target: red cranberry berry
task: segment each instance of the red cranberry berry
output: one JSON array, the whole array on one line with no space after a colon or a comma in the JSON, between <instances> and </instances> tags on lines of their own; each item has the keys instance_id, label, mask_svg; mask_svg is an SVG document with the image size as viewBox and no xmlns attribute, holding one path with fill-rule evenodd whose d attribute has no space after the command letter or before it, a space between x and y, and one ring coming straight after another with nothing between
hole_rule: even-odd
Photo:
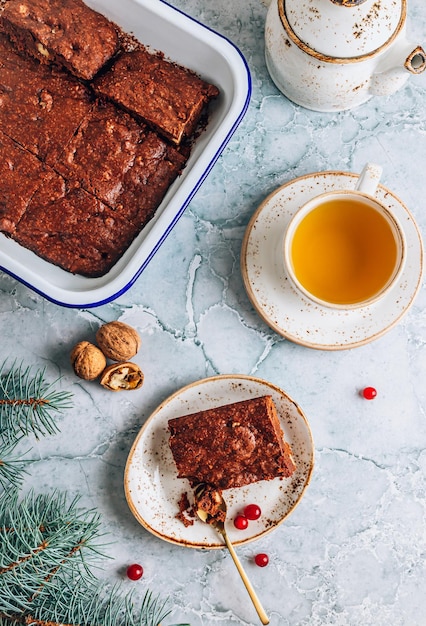
<instances>
[{"instance_id":1,"label":"red cranberry berry","mask_svg":"<svg viewBox=\"0 0 426 626\"><path fill-rule=\"evenodd\" d=\"M127 577L131 580L135 581L140 579L142 577L143 573L143 569L141 565L137 564L131 564L127 569Z\"/></svg>"},{"instance_id":2,"label":"red cranberry berry","mask_svg":"<svg viewBox=\"0 0 426 626\"><path fill-rule=\"evenodd\" d=\"M256 504L248 504L244 509L244 515L250 520L255 520L259 519L261 515L261 511L260 507Z\"/></svg>"},{"instance_id":3,"label":"red cranberry berry","mask_svg":"<svg viewBox=\"0 0 426 626\"><path fill-rule=\"evenodd\" d=\"M243 515L237 515L234 520L234 526L239 530L245 530L248 526L248 518Z\"/></svg>"},{"instance_id":4,"label":"red cranberry berry","mask_svg":"<svg viewBox=\"0 0 426 626\"><path fill-rule=\"evenodd\" d=\"M377 390L373 387L368 386L370 387L365 387L362 391L362 395L365 399L370 400L374 399L377 395Z\"/></svg>"},{"instance_id":5,"label":"red cranberry berry","mask_svg":"<svg viewBox=\"0 0 426 626\"><path fill-rule=\"evenodd\" d=\"M254 560L255 560L256 565L260 567L264 567L268 565L269 561L269 558L267 554L264 553L260 553L256 555Z\"/></svg>"}]
</instances>

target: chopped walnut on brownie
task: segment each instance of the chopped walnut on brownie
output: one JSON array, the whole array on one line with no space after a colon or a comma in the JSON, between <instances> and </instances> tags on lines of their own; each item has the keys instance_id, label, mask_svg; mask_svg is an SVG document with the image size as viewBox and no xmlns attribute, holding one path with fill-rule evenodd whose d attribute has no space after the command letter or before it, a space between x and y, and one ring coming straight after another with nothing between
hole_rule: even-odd
<instances>
[{"instance_id":1,"label":"chopped walnut on brownie","mask_svg":"<svg viewBox=\"0 0 426 626\"><path fill-rule=\"evenodd\" d=\"M85 117L93 107L93 98L87 88L76 79L71 76L51 71L49 67L40 65L37 61L29 57L25 58L12 49L5 35L0 34L0 129L25 148L50 165L55 165L64 148L70 140Z\"/></svg>"}]
</instances>

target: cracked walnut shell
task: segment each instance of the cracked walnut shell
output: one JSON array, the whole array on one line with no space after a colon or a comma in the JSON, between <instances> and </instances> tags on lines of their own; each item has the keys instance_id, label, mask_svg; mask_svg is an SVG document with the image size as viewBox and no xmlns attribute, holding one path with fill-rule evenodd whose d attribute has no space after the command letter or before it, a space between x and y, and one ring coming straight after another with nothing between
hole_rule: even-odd
<instances>
[{"instance_id":1,"label":"cracked walnut shell","mask_svg":"<svg viewBox=\"0 0 426 626\"><path fill-rule=\"evenodd\" d=\"M70 356L72 365L76 375L85 380L94 380L102 373L106 366L106 358L99 348L87 341L81 341L73 349Z\"/></svg>"},{"instance_id":2,"label":"cracked walnut shell","mask_svg":"<svg viewBox=\"0 0 426 626\"><path fill-rule=\"evenodd\" d=\"M118 321L114 321L102 325L97 332L96 339L99 347L106 357L114 361L126 361L133 357L138 351L141 345L141 340L139 335L135 329L125 323Z\"/></svg>"},{"instance_id":3,"label":"cracked walnut shell","mask_svg":"<svg viewBox=\"0 0 426 626\"><path fill-rule=\"evenodd\" d=\"M99 383L104 387L113 391L131 390L140 388L143 384L144 376L141 370L137 364L130 362L114 363L104 369Z\"/></svg>"}]
</instances>

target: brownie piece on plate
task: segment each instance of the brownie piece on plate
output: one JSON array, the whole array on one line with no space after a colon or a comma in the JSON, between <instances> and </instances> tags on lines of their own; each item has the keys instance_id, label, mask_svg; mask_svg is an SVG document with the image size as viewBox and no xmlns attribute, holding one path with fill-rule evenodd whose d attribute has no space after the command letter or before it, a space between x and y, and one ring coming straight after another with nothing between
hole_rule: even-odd
<instances>
[{"instance_id":1,"label":"brownie piece on plate","mask_svg":"<svg viewBox=\"0 0 426 626\"><path fill-rule=\"evenodd\" d=\"M165 137L176 144L180 144L185 137L190 137L195 131L207 103L219 94L217 87L206 82L186 68L166 60L163 55L151 53L141 46L133 51L122 53L109 70L94 81L94 87L98 92L139 117Z\"/></svg>"},{"instance_id":2,"label":"brownie piece on plate","mask_svg":"<svg viewBox=\"0 0 426 626\"><path fill-rule=\"evenodd\" d=\"M170 433L169 443L180 478L187 478L193 487L199 483L205 483L211 488L220 490L239 487L263 480L269 480L279 477L288 477L296 470L289 444L285 441L272 396L267 395L206 410L169 420L168 425Z\"/></svg>"},{"instance_id":3,"label":"brownie piece on plate","mask_svg":"<svg viewBox=\"0 0 426 626\"><path fill-rule=\"evenodd\" d=\"M0 38L0 129L25 148L50 165L55 164L58 158L84 118L93 106L90 93L78 80L61 73L52 73L49 67L41 65L31 58L24 58L11 49L9 43L3 34Z\"/></svg>"},{"instance_id":4,"label":"brownie piece on plate","mask_svg":"<svg viewBox=\"0 0 426 626\"><path fill-rule=\"evenodd\" d=\"M0 26L9 36L17 48L34 56L42 63L53 63L64 66L79 78L90 80L117 51L119 44L118 32L114 24L104 16L93 10L80 0L8 0L0 17Z\"/></svg>"},{"instance_id":5,"label":"brownie piece on plate","mask_svg":"<svg viewBox=\"0 0 426 626\"><path fill-rule=\"evenodd\" d=\"M59 266L69 272L89 277L101 276L108 272L129 245L136 233L136 228L132 223L121 217L98 199L81 188L68 188L65 179L53 172L50 177L33 197L17 227L13 237L18 243L31 250L44 259Z\"/></svg>"},{"instance_id":6,"label":"brownie piece on plate","mask_svg":"<svg viewBox=\"0 0 426 626\"><path fill-rule=\"evenodd\" d=\"M170 185L184 166L185 158L174 148L147 128L144 124L140 124L128 114L109 103L97 105L80 126L77 132L68 145L57 166L58 171L66 178L90 192L125 218L134 222L139 228L146 223L160 203Z\"/></svg>"},{"instance_id":7,"label":"brownie piece on plate","mask_svg":"<svg viewBox=\"0 0 426 626\"><path fill-rule=\"evenodd\" d=\"M43 164L33 155L25 150L0 131L0 231L10 235L14 233L16 225L24 213L33 195L47 175Z\"/></svg>"}]
</instances>

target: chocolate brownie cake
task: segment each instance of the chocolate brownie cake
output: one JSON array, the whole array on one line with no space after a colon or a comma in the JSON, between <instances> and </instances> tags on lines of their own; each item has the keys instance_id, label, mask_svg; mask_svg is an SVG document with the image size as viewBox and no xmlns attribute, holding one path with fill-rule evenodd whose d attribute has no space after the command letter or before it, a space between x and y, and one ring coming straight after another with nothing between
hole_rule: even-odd
<instances>
[{"instance_id":1,"label":"chocolate brownie cake","mask_svg":"<svg viewBox=\"0 0 426 626\"><path fill-rule=\"evenodd\" d=\"M79 78L91 80L118 49L119 43L117 28L107 18L90 8L80 0L8 0L0 17L2 30L8 34L18 49L34 56L42 63L55 63L68 69Z\"/></svg>"},{"instance_id":2,"label":"chocolate brownie cake","mask_svg":"<svg viewBox=\"0 0 426 626\"><path fill-rule=\"evenodd\" d=\"M108 72L96 79L94 83L95 90L100 94L110 99L144 121L166 138L177 144L194 133L207 103L219 93L216 87L206 82L187 69L167 60L160 54L154 54L142 47L135 50L121 54Z\"/></svg>"},{"instance_id":3,"label":"chocolate brownie cake","mask_svg":"<svg viewBox=\"0 0 426 626\"><path fill-rule=\"evenodd\" d=\"M68 180L84 188L120 214L124 218L132 221L140 228L145 225L161 202L168 188L184 167L185 157L150 130L144 124L140 124L128 114L109 103L98 103L86 118L65 150L61 160L56 169Z\"/></svg>"},{"instance_id":4,"label":"chocolate brownie cake","mask_svg":"<svg viewBox=\"0 0 426 626\"><path fill-rule=\"evenodd\" d=\"M9 235L13 235L17 224L23 215L33 195L46 177L45 167L35 156L25 150L0 131L0 230Z\"/></svg>"},{"instance_id":5,"label":"chocolate brownie cake","mask_svg":"<svg viewBox=\"0 0 426 626\"><path fill-rule=\"evenodd\" d=\"M129 246L137 231L135 225L125 219L92 195L80 188L69 188L65 180L55 172L51 172L49 177L31 199L23 216L17 225L14 235L15 240L51 263L58 265L70 272L93 277L105 274Z\"/></svg>"},{"instance_id":6,"label":"chocolate brownie cake","mask_svg":"<svg viewBox=\"0 0 426 626\"><path fill-rule=\"evenodd\" d=\"M50 165L54 165L84 118L91 111L93 98L87 88L76 79L64 74L51 72L49 67L40 65L36 60L23 57L13 50L6 37L0 33L0 129L25 148Z\"/></svg>"},{"instance_id":7,"label":"chocolate brownie cake","mask_svg":"<svg viewBox=\"0 0 426 626\"><path fill-rule=\"evenodd\" d=\"M129 38L114 24L79 0L0 0L0 169L0 230L42 258L70 272L89 277L102 276L108 272L155 213L172 183L184 168L191 149L191 141L183 148L175 145L178 138L193 132L204 106L218 91L187 70L164 60L161 55L143 55L147 64L144 70L136 64L134 74L128 76L129 84L143 78L146 88L144 94L145 116L113 97L114 90L125 81L125 69L119 61L116 75L109 70L109 64L121 48L122 60L127 58ZM101 69L105 80L110 76L111 94L96 95L93 79ZM132 40L136 59L142 61L142 44ZM154 131L163 116L166 130L161 134ZM164 84L159 88L155 83L164 76Z\"/></svg>"},{"instance_id":8,"label":"chocolate brownie cake","mask_svg":"<svg viewBox=\"0 0 426 626\"><path fill-rule=\"evenodd\" d=\"M125 174L123 192L120 199L123 211L128 212L139 228L143 227L153 216L156 210L172 183L181 172L186 162L187 158L153 132L149 132L144 139L138 146L134 163L132 167Z\"/></svg>"},{"instance_id":9,"label":"chocolate brownie cake","mask_svg":"<svg viewBox=\"0 0 426 626\"><path fill-rule=\"evenodd\" d=\"M295 464L292 458L290 446L285 440L272 397L267 395L206 410L169 420L168 425L170 433L169 443L180 478L187 478L192 486L205 483L214 489L220 490L239 487L263 480L269 480L279 477L289 477L295 470Z\"/></svg>"}]
</instances>

